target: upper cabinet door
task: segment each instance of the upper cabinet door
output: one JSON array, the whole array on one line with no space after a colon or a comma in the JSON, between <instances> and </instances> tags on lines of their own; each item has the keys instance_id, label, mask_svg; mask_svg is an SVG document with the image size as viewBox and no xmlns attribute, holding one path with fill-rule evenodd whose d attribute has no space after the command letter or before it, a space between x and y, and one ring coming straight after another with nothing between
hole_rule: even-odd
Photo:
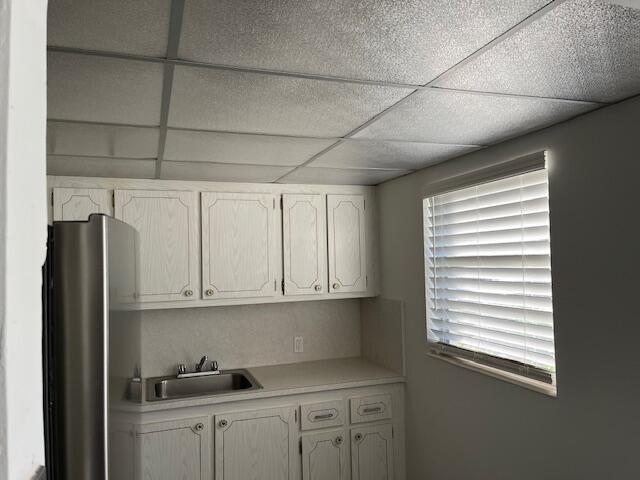
<instances>
[{"instance_id":1,"label":"upper cabinet door","mask_svg":"<svg viewBox=\"0 0 640 480\"><path fill-rule=\"evenodd\" d=\"M365 291L367 286L365 228L365 204L363 195L327 195L328 234L329 274L330 293L359 292Z\"/></svg>"},{"instance_id":2,"label":"upper cabinet door","mask_svg":"<svg viewBox=\"0 0 640 480\"><path fill-rule=\"evenodd\" d=\"M326 216L326 208L323 195L313 194L304 194L296 195L284 194L283 199L283 242L285 295L313 294L318 295L327 294Z\"/></svg>"},{"instance_id":3,"label":"upper cabinet door","mask_svg":"<svg viewBox=\"0 0 640 480\"><path fill-rule=\"evenodd\" d=\"M138 300L142 302L189 300L194 298L194 293L198 288L198 268L199 262L197 232L196 193L191 192L177 191L115 190L115 217L136 228L140 236L140 257L138 277L140 288Z\"/></svg>"},{"instance_id":4,"label":"upper cabinet door","mask_svg":"<svg viewBox=\"0 0 640 480\"><path fill-rule=\"evenodd\" d=\"M204 299L218 299L248 297L263 297L279 295L278 281L281 249L279 239L279 219L276 215L276 196L271 194L249 193L202 193L202 244L203 260L202 264L203 294Z\"/></svg>"},{"instance_id":5,"label":"upper cabinet door","mask_svg":"<svg viewBox=\"0 0 640 480\"><path fill-rule=\"evenodd\" d=\"M111 215L111 204L109 192L105 189L87 189L65 188L53 188L53 220L58 221L62 220L67 221L85 221L90 214L99 213Z\"/></svg>"}]
</instances>

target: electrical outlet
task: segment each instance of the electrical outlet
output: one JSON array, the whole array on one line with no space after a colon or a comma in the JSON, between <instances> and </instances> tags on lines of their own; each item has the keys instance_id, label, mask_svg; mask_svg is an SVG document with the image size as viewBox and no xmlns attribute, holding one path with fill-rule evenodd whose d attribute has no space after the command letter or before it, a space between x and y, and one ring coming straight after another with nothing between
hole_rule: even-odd
<instances>
[{"instance_id":1,"label":"electrical outlet","mask_svg":"<svg viewBox=\"0 0 640 480\"><path fill-rule=\"evenodd\" d=\"M303 338L302 336L297 336L295 337L294 338L294 353L303 353L304 349Z\"/></svg>"}]
</instances>

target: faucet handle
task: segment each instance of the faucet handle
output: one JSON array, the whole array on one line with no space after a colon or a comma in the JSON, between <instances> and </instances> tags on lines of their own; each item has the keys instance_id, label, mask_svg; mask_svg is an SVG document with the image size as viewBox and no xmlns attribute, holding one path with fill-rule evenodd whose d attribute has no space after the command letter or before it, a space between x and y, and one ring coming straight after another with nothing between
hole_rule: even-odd
<instances>
[{"instance_id":1,"label":"faucet handle","mask_svg":"<svg viewBox=\"0 0 640 480\"><path fill-rule=\"evenodd\" d=\"M177 367L178 374L185 374L186 372L186 365L184 364L179 364Z\"/></svg>"},{"instance_id":2,"label":"faucet handle","mask_svg":"<svg viewBox=\"0 0 640 480\"><path fill-rule=\"evenodd\" d=\"M213 360L211 363L211 370L214 371L214 372L219 371L218 364L217 360Z\"/></svg>"}]
</instances>

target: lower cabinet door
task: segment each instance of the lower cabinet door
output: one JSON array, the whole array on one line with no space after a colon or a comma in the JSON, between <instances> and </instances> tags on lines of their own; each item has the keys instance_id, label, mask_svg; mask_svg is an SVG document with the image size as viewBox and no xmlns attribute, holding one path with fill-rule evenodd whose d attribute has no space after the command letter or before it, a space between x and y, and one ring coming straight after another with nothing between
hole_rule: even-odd
<instances>
[{"instance_id":1,"label":"lower cabinet door","mask_svg":"<svg viewBox=\"0 0 640 480\"><path fill-rule=\"evenodd\" d=\"M294 418L295 407L286 407L215 415L215 480L293 480L296 470L296 462L299 462L299 454L296 449L296 437L297 425Z\"/></svg>"},{"instance_id":2,"label":"lower cabinet door","mask_svg":"<svg viewBox=\"0 0 640 480\"><path fill-rule=\"evenodd\" d=\"M382 424L351 429L351 446L352 480L393 480L393 473L394 469L393 460L393 432L391 424Z\"/></svg>"},{"instance_id":3,"label":"lower cabinet door","mask_svg":"<svg viewBox=\"0 0 640 480\"><path fill-rule=\"evenodd\" d=\"M303 480L349 480L349 464L347 454L347 439L345 430L334 430L311 434L302 436L302 456Z\"/></svg>"},{"instance_id":4,"label":"lower cabinet door","mask_svg":"<svg viewBox=\"0 0 640 480\"><path fill-rule=\"evenodd\" d=\"M211 449L209 417L199 417L188 419L156 423L138 426L136 433L137 471L136 479L141 480L208 480L212 479L211 470Z\"/></svg>"}]
</instances>

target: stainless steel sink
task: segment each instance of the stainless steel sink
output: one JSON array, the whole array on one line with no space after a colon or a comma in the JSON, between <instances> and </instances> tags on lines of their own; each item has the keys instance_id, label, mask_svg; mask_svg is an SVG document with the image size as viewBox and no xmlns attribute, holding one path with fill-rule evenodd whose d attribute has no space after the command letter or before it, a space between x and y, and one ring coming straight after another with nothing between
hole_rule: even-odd
<instances>
[{"instance_id":1,"label":"stainless steel sink","mask_svg":"<svg viewBox=\"0 0 640 480\"><path fill-rule=\"evenodd\" d=\"M245 370L228 370L219 372L221 373L187 378L177 378L176 376L151 378L147 380L147 401L167 400L179 398L225 394L235 392L260 389L263 387Z\"/></svg>"}]
</instances>

